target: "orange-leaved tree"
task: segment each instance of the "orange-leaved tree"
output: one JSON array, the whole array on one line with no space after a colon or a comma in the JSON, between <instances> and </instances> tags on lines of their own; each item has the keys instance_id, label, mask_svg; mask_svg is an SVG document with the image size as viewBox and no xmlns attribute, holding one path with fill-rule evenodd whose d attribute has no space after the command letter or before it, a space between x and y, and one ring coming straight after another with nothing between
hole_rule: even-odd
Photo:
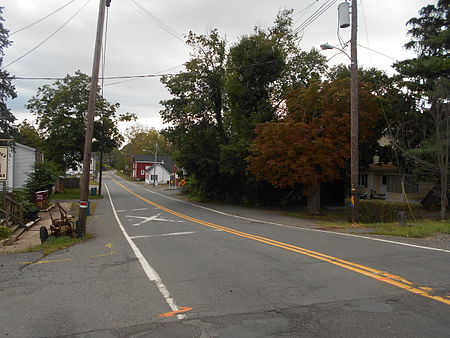
<instances>
[{"instance_id":1,"label":"orange-leaved tree","mask_svg":"<svg viewBox=\"0 0 450 338\"><path fill-rule=\"evenodd\" d=\"M309 213L320 213L320 184L338 179L350 156L350 83L348 78L329 82L312 81L306 88L293 89L286 95L286 114L277 121L259 124L256 130L257 135L252 145L252 154L247 158L250 171L260 180L265 180L279 188L301 184L305 187L304 191L307 197L307 209ZM367 84L360 83L360 140L363 142L376 134L374 129L380 116L379 105Z\"/></svg>"}]
</instances>

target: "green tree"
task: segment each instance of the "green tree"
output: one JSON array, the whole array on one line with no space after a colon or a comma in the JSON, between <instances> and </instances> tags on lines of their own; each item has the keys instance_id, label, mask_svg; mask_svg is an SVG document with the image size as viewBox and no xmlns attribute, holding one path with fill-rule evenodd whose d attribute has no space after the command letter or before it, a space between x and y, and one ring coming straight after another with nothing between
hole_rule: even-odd
<instances>
[{"instance_id":1,"label":"green tree","mask_svg":"<svg viewBox=\"0 0 450 338\"><path fill-rule=\"evenodd\" d=\"M119 150L115 150L110 154L114 162L113 166L118 170L122 170L129 174L131 173L133 155L155 155L155 145L158 144L158 155L174 155L174 150L172 145L163 134L153 128L149 128L140 124L136 124L125 130L125 135L127 142L123 148Z\"/></svg>"},{"instance_id":2,"label":"green tree","mask_svg":"<svg viewBox=\"0 0 450 338\"><path fill-rule=\"evenodd\" d=\"M46 157L59 165L62 170L75 167L83 158L83 153L85 130L85 120L87 113L90 83L88 75L77 71L73 76L68 75L62 80L56 81L52 86L46 85L39 88L37 94L29 100L27 107L37 118L39 131L44 136ZM98 149L99 144L104 144L109 149L119 146L123 139L117 128L117 123L120 118L116 114L119 103L111 104L98 93L95 111L96 119L94 126L94 150ZM102 131L101 125L106 126Z\"/></svg>"},{"instance_id":3,"label":"green tree","mask_svg":"<svg viewBox=\"0 0 450 338\"><path fill-rule=\"evenodd\" d=\"M250 169L258 179L267 181L280 188L301 184L305 187L304 192L307 197L307 209L309 213L314 214L320 212L320 184L340 178L350 156L350 79L346 78L322 83L318 80L312 80L308 86L303 88L293 89L287 94L286 102L288 111L286 115L279 120L258 125L257 130L257 136L252 146L252 155L247 158L250 163ZM381 116L375 97L370 91L370 84L360 83L360 126L362 143L374 138L378 121Z\"/></svg>"},{"instance_id":4,"label":"green tree","mask_svg":"<svg viewBox=\"0 0 450 338\"><path fill-rule=\"evenodd\" d=\"M404 47L416 51L417 57L399 62L395 64L403 83L416 98L417 113L407 120L408 124L418 128L409 134L416 135L414 145L408 140L397 138L396 143L400 148L407 159L412 163L416 163L416 171L428 176L430 172L434 172L433 178L440 183L439 187L441 210L441 218L444 219L448 202L449 178L449 165L450 119L449 108L450 86L450 60L449 56L450 44L450 32L449 28L450 16L450 0L438 0L436 4L431 4L424 7L419 11L420 16L409 20L407 24L411 27L408 33L412 38ZM403 146L409 143L409 149ZM421 138L416 137L421 134Z\"/></svg>"},{"instance_id":5,"label":"green tree","mask_svg":"<svg viewBox=\"0 0 450 338\"><path fill-rule=\"evenodd\" d=\"M34 170L28 173L28 177L25 186L30 196L34 198L35 192L45 190L50 190L56 183L61 172L58 165L52 162L48 161L47 162L37 163L34 166Z\"/></svg>"},{"instance_id":6,"label":"green tree","mask_svg":"<svg viewBox=\"0 0 450 338\"><path fill-rule=\"evenodd\" d=\"M0 7L0 138L11 138L14 133L14 128L13 124L16 119L6 105L6 101L9 99L13 99L17 96L14 85L12 83L12 78L9 73L9 72L4 69L1 69L3 65L3 58L5 54L5 49L12 43L9 40L9 32L4 26L3 11L3 7Z\"/></svg>"},{"instance_id":7,"label":"green tree","mask_svg":"<svg viewBox=\"0 0 450 338\"><path fill-rule=\"evenodd\" d=\"M45 141L36 128L26 120L22 121L17 127L17 134L15 138L17 142L34 148L41 151L45 150Z\"/></svg>"},{"instance_id":8,"label":"green tree","mask_svg":"<svg viewBox=\"0 0 450 338\"><path fill-rule=\"evenodd\" d=\"M174 76L163 78L163 82L174 98L162 102L164 108L161 112L164 121L172 125L164 131L177 150L176 156L181 164L194 179L194 192L201 197L239 201L255 201L262 185L269 185L256 182L253 175L249 173L246 158L249 154L250 145L255 136L255 125L273 120L282 113L283 97L288 87L294 84L299 86L310 79L319 77L326 67L324 58L315 51L307 53L301 51L296 44L298 38L292 29L292 11L280 11L273 26L265 31L256 27L252 33L241 37L228 51L224 40L219 38L216 30L205 36L198 36L191 33L188 41L194 49L191 60L186 63L186 71ZM311 65L311 71L306 71Z\"/></svg>"},{"instance_id":9,"label":"green tree","mask_svg":"<svg viewBox=\"0 0 450 338\"><path fill-rule=\"evenodd\" d=\"M224 39L219 36L217 30L213 30L206 35L197 35L191 32L188 36L187 42L192 48L191 59L185 63L186 70L174 76L163 77L162 82L173 97L160 103L165 107L160 113L165 123L172 125L165 130L164 134L177 150L175 154L178 163L187 170L190 176L197 179L191 187L199 196L216 199L218 190L224 192L227 185L226 178L219 180L220 173L219 161L220 145L228 142L225 114L227 109L225 98L225 79L226 43Z\"/></svg>"}]
</instances>

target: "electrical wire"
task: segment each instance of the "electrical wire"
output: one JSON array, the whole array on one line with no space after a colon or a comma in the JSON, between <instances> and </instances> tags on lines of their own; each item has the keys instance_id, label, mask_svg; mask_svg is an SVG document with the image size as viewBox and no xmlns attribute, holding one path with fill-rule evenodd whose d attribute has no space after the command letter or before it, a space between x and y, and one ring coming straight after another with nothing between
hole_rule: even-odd
<instances>
[{"instance_id":1,"label":"electrical wire","mask_svg":"<svg viewBox=\"0 0 450 338\"><path fill-rule=\"evenodd\" d=\"M314 0L313 2L301 10L295 13L294 16L294 17L298 15L300 15L299 16L293 24L294 25L296 25L304 16L312 6L313 6L320 0Z\"/></svg>"},{"instance_id":2,"label":"electrical wire","mask_svg":"<svg viewBox=\"0 0 450 338\"><path fill-rule=\"evenodd\" d=\"M107 44L108 32L109 12L109 7L106 7L106 12L105 27L103 43L102 50L102 61L101 80L101 91L102 97L104 94L104 79L106 64L106 58Z\"/></svg>"},{"instance_id":3,"label":"electrical wire","mask_svg":"<svg viewBox=\"0 0 450 338\"><path fill-rule=\"evenodd\" d=\"M0 69L5 69L16 62L20 60L41 46L56 34L64 27L76 16L85 8L90 1L91 0L87 0L68 20L53 33L48 37L41 42L30 50L24 54L2 67Z\"/></svg>"},{"instance_id":4,"label":"electrical wire","mask_svg":"<svg viewBox=\"0 0 450 338\"><path fill-rule=\"evenodd\" d=\"M368 33L367 22L366 18L365 13L363 2L364 1L360 0L360 2L363 18L365 30L366 40L368 47L370 47L369 37ZM369 55L369 60L372 64L372 56L370 52ZM372 49L368 48L366 49L370 50Z\"/></svg>"},{"instance_id":5,"label":"electrical wire","mask_svg":"<svg viewBox=\"0 0 450 338\"><path fill-rule=\"evenodd\" d=\"M39 23L55 14L75 1L78 1L76 0L72 0L60 7L49 14L43 17L28 25L9 34L11 36L22 31L31 27Z\"/></svg>"},{"instance_id":6,"label":"electrical wire","mask_svg":"<svg viewBox=\"0 0 450 338\"><path fill-rule=\"evenodd\" d=\"M104 80L131 79L145 78L160 77L165 76L178 75L175 73L168 73L164 74L149 74L135 75L115 76L103 77ZM6 77L6 79L21 80L45 80L54 81L63 80L66 78L64 77L29 77L13 76ZM98 76L97 80L101 80L103 78Z\"/></svg>"},{"instance_id":7,"label":"electrical wire","mask_svg":"<svg viewBox=\"0 0 450 338\"><path fill-rule=\"evenodd\" d=\"M160 28L175 38L183 42L184 43L185 41L182 36L182 35L178 33L173 29L161 20L151 13L148 10L135 0L124 0L126 3L137 11L151 21Z\"/></svg>"},{"instance_id":8,"label":"electrical wire","mask_svg":"<svg viewBox=\"0 0 450 338\"><path fill-rule=\"evenodd\" d=\"M157 72L154 74L155 76L160 75L160 76L175 75L173 74L162 74L172 70L183 67L185 65L180 65L178 66L172 67L159 72ZM105 87L108 86L124 83L134 81L140 79L138 78L131 78L131 79L110 83L104 85Z\"/></svg>"},{"instance_id":9,"label":"electrical wire","mask_svg":"<svg viewBox=\"0 0 450 338\"><path fill-rule=\"evenodd\" d=\"M327 0L312 14L301 24L293 31L296 32L302 31L315 21L318 18L326 11L338 1L336 0Z\"/></svg>"},{"instance_id":10,"label":"electrical wire","mask_svg":"<svg viewBox=\"0 0 450 338\"><path fill-rule=\"evenodd\" d=\"M368 50L376 53L380 55L384 56L393 60L397 62L398 62L398 59L397 59L393 57L378 51L368 47L364 46L360 44L358 44L358 46ZM370 60L371 64L373 64L371 58Z\"/></svg>"}]
</instances>

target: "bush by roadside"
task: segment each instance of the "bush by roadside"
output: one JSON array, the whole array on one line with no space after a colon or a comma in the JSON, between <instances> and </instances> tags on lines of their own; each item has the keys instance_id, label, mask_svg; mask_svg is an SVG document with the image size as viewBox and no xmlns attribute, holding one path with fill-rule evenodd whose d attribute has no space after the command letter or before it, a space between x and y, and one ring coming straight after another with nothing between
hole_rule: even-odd
<instances>
[{"instance_id":1,"label":"bush by roadside","mask_svg":"<svg viewBox=\"0 0 450 338\"><path fill-rule=\"evenodd\" d=\"M2 226L0 226L0 239L2 239L7 238L11 236L11 231L8 227Z\"/></svg>"},{"instance_id":2,"label":"bush by roadside","mask_svg":"<svg viewBox=\"0 0 450 338\"><path fill-rule=\"evenodd\" d=\"M420 218L422 209L419 204L411 203L409 205L405 202L396 202L381 200L360 200L359 217L359 221L363 223L392 222L396 222L399 211L405 211L408 220L414 219L410 211L413 213L415 218ZM350 201L348 198L345 202L347 219L351 220L351 210Z\"/></svg>"}]
</instances>

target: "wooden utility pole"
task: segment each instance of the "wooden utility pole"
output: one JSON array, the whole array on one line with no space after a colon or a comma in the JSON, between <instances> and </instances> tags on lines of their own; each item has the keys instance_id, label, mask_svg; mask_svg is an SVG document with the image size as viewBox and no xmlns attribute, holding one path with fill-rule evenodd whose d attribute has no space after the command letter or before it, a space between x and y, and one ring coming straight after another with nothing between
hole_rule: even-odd
<instances>
[{"instance_id":1,"label":"wooden utility pole","mask_svg":"<svg viewBox=\"0 0 450 338\"><path fill-rule=\"evenodd\" d=\"M359 91L358 71L357 52L357 0L352 0L351 11L351 189L352 211L352 223L359 223L359 151Z\"/></svg>"},{"instance_id":2,"label":"wooden utility pole","mask_svg":"<svg viewBox=\"0 0 450 338\"><path fill-rule=\"evenodd\" d=\"M96 39L95 44L93 65L91 79L88 109L86 120L85 142L84 147L83 170L81 184L80 198L79 219L81 230L80 232L84 235L86 232L87 206L89 193L90 171L90 165L92 153L92 141L94 130L94 122L98 82L101 54L101 52L105 14L106 0L100 0L97 27Z\"/></svg>"}]
</instances>

